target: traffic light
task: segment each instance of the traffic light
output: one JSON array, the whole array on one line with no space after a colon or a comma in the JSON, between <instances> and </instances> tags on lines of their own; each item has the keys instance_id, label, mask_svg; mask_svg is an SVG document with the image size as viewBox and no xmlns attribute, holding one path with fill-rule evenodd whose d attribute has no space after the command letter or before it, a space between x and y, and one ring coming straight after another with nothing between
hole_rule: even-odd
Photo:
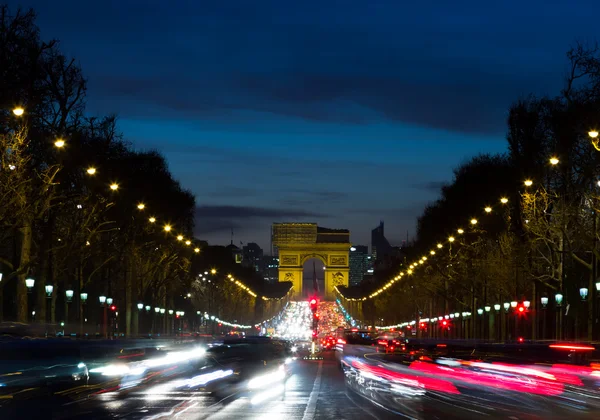
<instances>
[{"instance_id":1,"label":"traffic light","mask_svg":"<svg viewBox=\"0 0 600 420\"><path fill-rule=\"evenodd\" d=\"M112 310L110 311L116 311L117 307L116 309L116 305L111 305L110 309Z\"/></svg>"},{"instance_id":2,"label":"traffic light","mask_svg":"<svg viewBox=\"0 0 600 420\"><path fill-rule=\"evenodd\" d=\"M318 307L318 301L315 297L311 298L309 302L310 306L312 312L316 312L316 311Z\"/></svg>"}]
</instances>

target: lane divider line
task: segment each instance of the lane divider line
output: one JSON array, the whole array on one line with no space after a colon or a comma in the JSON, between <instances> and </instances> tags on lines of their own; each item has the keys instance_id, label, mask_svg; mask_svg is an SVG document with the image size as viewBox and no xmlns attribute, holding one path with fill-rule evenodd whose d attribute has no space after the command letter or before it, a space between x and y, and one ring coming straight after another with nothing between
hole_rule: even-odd
<instances>
[{"instance_id":1,"label":"lane divider line","mask_svg":"<svg viewBox=\"0 0 600 420\"><path fill-rule=\"evenodd\" d=\"M315 416L317 403L321 385L322 371L323 361L320 361L318 367L316 377L312 390L310 394L308 403L303 416L303 420L313 420Z\"/></svg>"}]
</instances>

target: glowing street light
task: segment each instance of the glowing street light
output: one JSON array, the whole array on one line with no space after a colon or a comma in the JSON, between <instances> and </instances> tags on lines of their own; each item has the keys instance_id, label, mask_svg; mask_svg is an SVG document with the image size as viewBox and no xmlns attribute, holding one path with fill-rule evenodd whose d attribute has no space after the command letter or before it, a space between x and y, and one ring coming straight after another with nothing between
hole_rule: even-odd
<instances>
[{"instance_id":1,"label":"glowing street light","mask_svg":"<svg viewBox=\"0 0 600 420\"><path fill-rule=\"evenodd\" d=\"M452 243L453 242L455 241L455 238L451 236L448 238L448 241Z\"/></svg>"},{"instance_id":2,"label":"glowing street light","mask_svg":"<svg viewBox=\"0 0 600 420\"><path fill-rule=\"evenodd\" d=\"M215 275L217 272L217 270L213 268L210 272L211 272L211 274Z\"/></svg>"},{"instance_id":3,"label":"glowing street light","mask_svg":"<svg viewBox=\"0 0 600 420\"><path fill-rule=\"evenodd\" d=\"M528 179L524 181L524 185L527 187L528 187L532 186L533 182L532 180Z\"/></svg>"},{"instance_id":4,"label":"glowing street light","mask_svg":"<svg viewBox=\"0 0 600 420\"><path fill-rule=\"evenodd\" d=\"M444 246L440 243L438 243L437 246L438 249L440 249Z\"/></svg>"},{"instance_id":5,"label":"glowing street light","mask_svg":"<svg viewBox=\"0 0 600 420\"><path fill-rule=\"evenodd\" d=\"M430 253L431 255L435 255L436 252L433 250L431 250Z\"/></svg>"},{"instance_id":6,"label":"glowing street light","mask_svg":"<svg viewBox=\"0 0 600 420\"><path fill-rule=\"evenodd\" d=\"M588 137L589 135L592 144L596 150L600 151L600 148L598 135L599 135L598 131L594 130L588 132Z\"/></svg>"},{"instance_id":7,"label":"glowing street light","mask_svg":"<svg viewBox=\"0 0 600 420\"><path fill-rule=\"evenodd\" d=\"M63 148L65 145L65 141L62 139L57 139L54 144L56 148Z\"/></svg>"},{"instance_id":8,"label":"glowing street light","mask_svg":"<svg viewBox=\"0 0 600 420\"><path fill-rule=\"evenodd\" d=\"M54 288L53 285L46 285L45 287L45 291L48 298L50 298L52 296L53 288Z\"/></svg>"},{"instance_id":9,"label":"glowing street light","mask_svg":"<svg viewBox=\"0 0 600 420\"><path fill-rule=\"evenodd\" d=\"M549 160L550 164L552 165L556 165L560 162L558 158L554 157L551 157Z\"/></svg>"},{"instance_id":10,"label":"glowing street light","mask_svg":"<svg viewBox=\"0 0 600 420\"><path fill-rule=\"evenodd\" d=\"M476 225L478 223L477 219L474 218L470 220L470 222L472 225Z\"/></svg>"},{"instance_id":11,"label":"glowing street light","mask_svg":"<svg viewBox=\"0 0 600 420\"><path fill-rule=\"evenodd\" d=\"M541 303L544 308L547 306L549 299L547 296L542 296L540 299Z\"/></svg>"},{"instance_id":12,"label":"glowing street light","mask_svg":"<svg viewBox=\"0 0 600 420\"><path fill-rule=\"evenodd\" d=\"M500 200L500 201L502 204L506 204L508 203L508 199L506 197L502 197Z\"/></svg>"},{"instance_id":13,"label":"glowing street light","mask_svg":"<svg viewBox=\"0 0 600 420\"><path fill-rule=\"evenodd\" d=\"M151 217L148 219L150 223L154 223L156 222L156 218L155 217Z\"/></svg>"},{"instance_id":14,"label":"glowing street light","mask_svg":"<svg viewBox=\"0 0 600 420\"><path fill-rule=\"evenodd\" d=\"M113 192L114 191L118 190L119 186L118 184L114 183L113 182L110 186L110 188Z\"/></svg>"},{"instance_id":15,"label":"glowing street light","mask_svg":"<svg viewBox=\"0 0 600 420\"><path fill-rule=\"evenodd\" d=\"M22 116L24 113L24 109L21 107L17 107L12 110L13 114L18 117Z\"/></svg>"},{"instance_id":16,"label":"glowing street light","mask_svg":"<svg viewBox=\"0 0 600 420\"><path fill-rule=\"evenodd\" d=\"M113 301L114 301L113 298L108 297L106 300L106 302L108 305L112 305Z\"/></svg>"},{"instance_id":17,"label":"glowing street light","mask_svg":"<svg viewBox=\"0 0 600 420\"><path fill-rule=\"evenodd\" d=\"M183 236L182 235L178 235L177 238L178 241L182 241L183 240Z\"/></svg>"},{"instance_id":18,"label":"glowing street light","mask_svg":"<svg viewBox=\"0 0 600 420\"><path fill-rule=\"evenodd\" d=\"M172 229L173 228L169 225L166 225L165 224L164 229L166 232L170 232Z\"/></svg>"},{"instance_id":19,"label":"glowing street light","mask_svg":"<svg viewBox=\"0 0 600 420\"><path fill-rule=\"evenodd\" d=\"M71 302L74 295L74 291L70 289L65 291L65 295L67 300L67 302Z\"/></svg>"},{"instance_id":20,"label":"glowing street light","mask_svg":"<svg viewBox=\"0 0 600 420\"><path fill-rule=\"evenodd\" d=\"M465 231L461 228L460 228L457 230L458 234L463 234L464 232Z\"/></svg>"},{"instance_id":21,"label":"glowing street light","mask_svg":"<svg viewBox=\"0 0 600 420\"><path fill-rule=\"evenodd\" d=\"M84 304L85 304L88 298L88 293L83 292L81 293L80 294L80 299L83 305Z\"/></svg>"},{"instance_id":22,"label":"glowing street light","mask_svg":"<svg viewBox=\"0 0 600 420\"><path fill-rule=\"evenodd\" d=\"M185 246L186 244L187 246L191 245L191 241L190 240L186 240L185 242Z\"/></svg>"},{"instance_id":23,"label":"glowing street light","mask_svg":"<svg viewBox=\"0 0 600 420\"><path fill-rule=\"evenodd\" d=\"M555 293L555 300L557 305L560 306L562 303L563 299L563 295L561 293L557 293L556 295Z\"/></svg>"},{"instance_id":24,"label":"glowing street light","mask_svg":"<svg viewBox=\"0 0 600 420\"><path fill-rule=\"evenodd\" d=\"M90 167L86 170L87 174L92 175L96 174L96 169L94 167Z\"/></svg>"},{"instance_id":25,"label":"glowing street light","mask_svg":"<svg viewBox=\"0 0 600 420\"><path fill-rule=\"evenodd\" d=\"M492 212L492 208L488 206L487 207L486 206L484 210L486 213L490 213Z\"/></svg>"},{"instance_id":26,"label":"glowing street light","mask_svg":"<svg viewBox=\"0 0 600 420\"><path fill-rule=\"evenodd\" d=\"M143 310L144 304L142 303L138 303L137 306L138 310L141 310L139 311Z\"/></svg>"},{"instance_id":27,"label":"glowing street light","mask_svg":"<svg viewBox=\"0 0 600 420\"><path fill-rule=\"evenodd\" d=\"M137 206L137 207L139 210L143 210L145 208L145 204L141 203L140 202Z\"/></svg>"},{"instance_id":28,"label":"glowing street light","mask_svg":"<svg viewBox=\"0 0 600 420\"><path fill-rule=\"evenodd\" d=\"M101 304L105 304L107 298L105 297L107 296L101 295L103 296L99 296L99 303Z\"/></svg>"},{"instance_id":29,"label":"glowing street light","mask_svg":"<svg viewBox=\"0 0 600 420\"><path fill-rule=\"evenodd\" d=\"M194 251L195 253L199 253L200 252L200 248L195 248Z\"/></svg>"}]
</instances>

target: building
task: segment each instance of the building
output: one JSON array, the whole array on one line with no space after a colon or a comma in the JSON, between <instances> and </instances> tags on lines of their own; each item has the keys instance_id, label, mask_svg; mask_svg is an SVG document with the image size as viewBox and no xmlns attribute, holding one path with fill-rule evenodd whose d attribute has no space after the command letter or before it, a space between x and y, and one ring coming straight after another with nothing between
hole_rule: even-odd
<instances>
[{"instance_id":1,"label":"building","mask_svg":"<svg viewBox=\"0 0 600 420\"><path fill-rule=\"evenodd\" d=\"M370 269L372 273L371 255L369 255L368 246L364 245L355 245L350 248L349 259L350 268L349 277L349 286L355 286L362 283L365 275L369 273Z\"/></svg>"},{"instance_id":2,"label":"building","mask_svg":"<svg viewBox=\"0 0 600 420\"><path fill-rule=\"evenodd\" d=\"M277 283L279 280L279 258L272 256L262 256L262 264L260 270L263 274L263 277L266 282L273 283Z\"/></svg>"},{"instance_id":3,"label":"building","mask_svg":"<svg viewBox=\"0 0 600 420\"><path fill-rule=\"evenodd\" d=\"M225 247L225 248L230 251L232 256L234 259L236 263L242 263L243 258L242 253L242 249L241 249L234 245L232 240L232 243L229 245Z\"/></svg>"},{"instance_id":4,"label":"building","mask_svg":"<svg viewBox=\"0 0 600 420\"><path fill-rule=\"evenodd\" d=\"M262 268L263 264L263 251L258 244L254 243L247 243L242 249L243 265L250 267L254 267L255 271L259 272Z\"/></svg>"},{"instance_id":5,"label":"building","mask_svg":"<svg viewBox=\"0 0 600 420\"><path fill-rule=\"evenodd\" d=\"M394 253L394 249L386 238L384 234L384 222L381 220L379 226L372 230L371 239L371 254L373 262L382 261Z\"/></svg>"}]
</instances>

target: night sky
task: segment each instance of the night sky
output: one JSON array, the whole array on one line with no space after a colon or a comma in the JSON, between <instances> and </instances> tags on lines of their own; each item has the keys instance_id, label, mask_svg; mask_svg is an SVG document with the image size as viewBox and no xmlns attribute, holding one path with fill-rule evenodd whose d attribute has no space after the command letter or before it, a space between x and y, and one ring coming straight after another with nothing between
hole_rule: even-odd
<instances>
[{"instance_id":1,"label":"night sky","mask_svg":"<svg viewBox=\"0 0 600 420\"><path fill-rule=\"evenodd\" d=\"M233 227L235 244L255 241L268 249L271 222L314 221L325 227L350 229L354 243L369 244L371 229L384 219L388 238L395 244L414 232L416 218L427 203L437 197L440 185L452 178L452 168L479 152L505 152L505 120L510 102L530 94L557 94L566 71L565 53L575 40L592 41L598 34L599 1L439 1L435 2L377 1L151 1L54 1L9 1L9 6L35 7L43 38L60 38L62 51L79 59L89 81L88 112L94 114L118 113L123 136L139 149L156 148L165 155L176 178L197 196L196 236L215 244L228 244Z\"/></svg>"}]
</instances>

